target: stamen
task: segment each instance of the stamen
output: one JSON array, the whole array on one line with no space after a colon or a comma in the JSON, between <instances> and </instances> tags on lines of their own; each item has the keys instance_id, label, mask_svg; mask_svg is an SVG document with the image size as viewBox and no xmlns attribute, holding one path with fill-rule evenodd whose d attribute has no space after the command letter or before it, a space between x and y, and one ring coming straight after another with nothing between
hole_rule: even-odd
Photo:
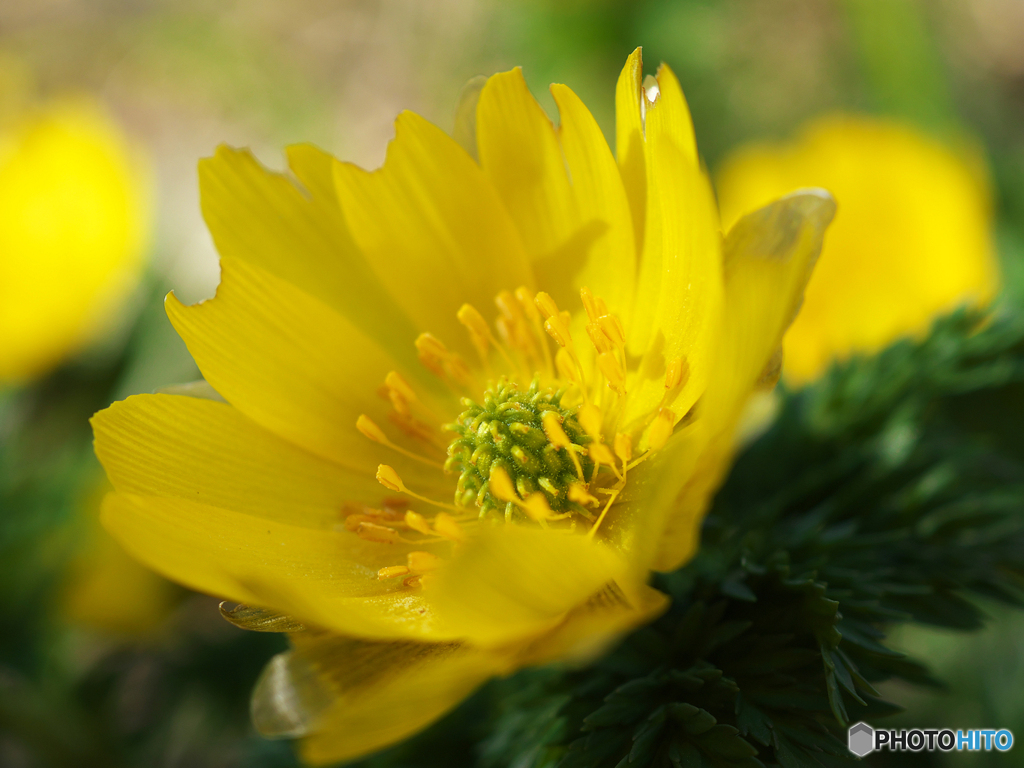
<instances>
[{"instance_id":1,"label":"stamen","mask_svg":"<svg viewBox=\"0 0 1024 768\"><path fill-rule=\"evenodd\" d=\"M420 514L410 510L405 513L404 521L407 526L413 530L425 535L431 535L433 532L425 518Z\"/></svg>"},{"instance_id":2,"label":"stamen","mask_svg":"<svg viewBox=\"0 0 1024 768\"><path fill-rule=\"evenodd\" d=\"M685 358L679 357L669 361L666 371L664 386L666 390L672 390L687 383L689 376L689 367Z\"/></svg>"},{"instance_id":3,"label":"stamen","mask_svg":"<svg viewBox=\"0 0 1024 768\"><path fill-rule=\"evenodd\" d=\"M407 557L408 569L413 572L420 574L436 570L443 564L443 560L439 557L431 553L423 551L414 551L409 553Z\"/></svg>"},{"instance_id":4,"label":"stamen","mask_svg":"<svg viewBox=\"0 0 1024 768\"><path fill-rule=\"evenodd\" d=\"M370 522L361 522L357 527L355 532L359 537L371 542L392 544L402 541L402 538L398 532L389 527Z\"/></svg>"},{"instance_id":5,"label":"stamen","mask_svg":"<svg viewBox=\"0 0 1024 768\"><path fill-rule=\"evenodd\" d=\"M571 441L562 428L559 416L555 411L545 411L542 416L542 426L549 441L558 450L566 449L572 460L579 478L584 479L583 471L575 451L575 444Z\"/></svg>"},{"instance_id":6,"label":"stamen","mask_svg":"<svg viewBox=\"0 0 1024 768\"><path fill-rule=\"evenodd\" d=\"M409 490L393 467L383 464L379 464L375 479L390 490L403 493L411 497L440 508L458 511L458 508L453 505L442 503L416 493Z\"/></svg>"},{"instance_id":7,"label":"stamen","mask_svg":"<svg viewBox=\"0 0 1024 768\"><path fill-rule=\"evenodd\" d=\"M356 426L357 430L369 439L392 449L414 460L435 468L442 469L442 464L417 454L393 443L378 426L366 414L361 414L357 419Z\"/></svg>"},{"instance_id":8,"label":"stamen","mask_svg":"<svg viewBox=\"0 0 1024 768\"><path fill-rule=\"evenodd\" d=\"M488 365L488 343L491 335L485 320L477 310L467 303L462 305L456 315L460 323L468 329L470 338L480 357L482 363L486 366Z\"/></svg>"},{"instance_id":9,"label":"stamen","mask_svg":"<svg viewBox=\"0 0 1024 768\"><path fill-rule=\"evenodd\" d=\"M599 369L608 381L608 386L621 395L625 395L625 376L620 363L616 356L610 352L599 354L597 360Z\"/></svg>"},{"instance_id":10,"label":"stamen","mask_svg":"<svg viewBox=\"0 0 1024 768\"><path fill-rule=\"evenodd\" d=\"M663 447L671 435L675 422L675 415L670 409L663 407L659 409L657 415L648 432L648 446L650 451L656 451Z\"/></svg>"},{"instance_id":11,"label":"stamen","mask_svg":"<svg viewBox=\"0 0 1024 768\"><path fill-rule=\"evenodd\" d=\"M384 567L378 570L378 579L382 581L391 578L398 576L404 576L410 574L410 569L406 566L390 566L388 567Z\"/></svg>"},{"instance_id":12,"label":"stamen","mask_svg":"<svg viewBox=\"0 0 1024 768\"><path fill-rule=\"evenodd\" d=\"M601 429L603 421L603 415L599 407L593 404L586 404L580 408L577 417L580 424L591 438L595 440L599 440L601 436Z\"/></svg>"},{"instance_id":13,"label":"stamen","mask_svg":"<svg viewBox=\"0 0 1024 768\"><path fill-rule=\"evenodd\" d=\"M520 287L515 291L515 296L533 328L535 334L543 353L547 372L550 377L554 374L554 368L550 350L546 342L542 328L542 319L534 297L526 287Z\"/></svg>"},{"instance_id":14,"label":"stamen","mask_svg":"<svg viewBox=\"0 0 1024 768\"><path fill-rule=\"evenodd\" d=\"M461 543L465 541L466 536L458 522L450 515L446 513L440 513L435 516L433 526L435 532L440 536L456 543Z\"/></svg>"},{"instance_id":15,"label":"stamen","mask_svg":"<svg viewBox=\"0 0 1024 768\"><path fill-rule=\"evenodd\" d=\"M597 322L600 315L598 308L591 291L588 287L582 287L580 291L580 296L586 312L591 323Z\"/></svg>"},{"instance_id":16,"label":"stamen","mask_svg":"<svg viewBox=\"0 0 1024 768\"><path fill-rule=\"evenodd\" d=\"M624 466L628 464L632 458L632 440L629 435L621 433L617 433L614 439L614 450L617 457L622 461Z\"/></svg>"}]
</instances>

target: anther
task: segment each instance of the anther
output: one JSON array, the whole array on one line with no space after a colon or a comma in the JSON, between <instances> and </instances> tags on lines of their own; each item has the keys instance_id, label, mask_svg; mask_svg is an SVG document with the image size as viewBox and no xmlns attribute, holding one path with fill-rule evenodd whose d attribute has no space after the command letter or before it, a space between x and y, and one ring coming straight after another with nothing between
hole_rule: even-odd
<instances>
[{"instance_id":1,"label":"anther","mask_svg":"<svg viewBox=\"0 0 1024 768\"><path fill-rule=\"evenodd\" d=\"M581 407L577 415L577 419L587 434L596 441L600 438L603 419L602 413L599 407L593 404L588 403Z\"/></svg>"},{"instance_id":2,"label":"anther","mask_svg":"<svg viewBox=\"0 0 1024 768\"><path fill-rule=\"evenodd\" d=\"M538 522L542 522L555 516L549 505L544 493L536 492L529 495L523 502L522 506L530 518Z\"/></svg>"},{"instance_id":3,"label":"anther","mask_svg":"<svg viewBox=\"0 0 1024 768\"><path fill-rule=\"evenodd\" d=\"M385 464L379 464L376 475L376 479L385 487L393 491L400 492L431 505L447 509L458 509L452 505L439 502L414 492L407 488L402 480L394 468Z\"/></svg>"},{"instance_id":4,"label":"anther","mask_svg":"<svg viewBox=\"0 0 1024 768\"><path fill-rule=\"evenodd\" d=\"M406 487L398 474L393 467L383 464L379 464L376 476L376 480L390 490L397 492L406 492Z\"/></svg>"},{"instance_id":5,"label":"anther","mask_svg":"<svg viewBox=\"0 0 1024 768\"><path fill-rule=\"evenodd\" d=\"M429 535L433 533L429 524L423 516L411 510L405 513L404 520L405 524L411 529L425 535Z\"/></svg>"},{"instance_id":6,"label":"anther","mask_svg":"<svg viewBox=\"0 0 1024 768\"><path fill-rule=\"evenodd\" d=\"M434 531L439 535L451 541L458 543L464 542L466 537L461 527L455 519L450 515L446 513L438 513L435 517L433 523Z\"/></svg>"},{"instance_id":7,"label":"anther","mask_svg":"<svg viewBox=\"0 0 1024 768\"><path fill-rule=\"evenodd\" d=\"M614 467L615 461L615 457L610 449L607 445L594 441L587 446L588 455L596 462Z\"/></svg>"},{"instance_id":8,"label":"anther","mask_svg":"<svg viewBox=\"0 0 1024 768\"><path fill-rule=\"evenodd\" d=\"M375 442L387 445L389 440L380 428L368 417L364 413L357 418L356 425L357 430L369 439Z\"/></svg>"},{"instance_id":9,"label":"anther","mask_svg":"<svg viewBox=\"0 0 1024 768\"><path fill-rule=\"evenodd\" d=\"M597 322L599 315L598 308L592 293L588 287L583 287L580 291L580 296L590 322Z\"/></svg>"},{"instance_id":10,"label":"anther","mask_svg":"<svg viewBox=\"0 0 1024 768\"><path fill-rule=\"evenodd\" d=\"M606 334L598 323L592 322L587 324L586 329L588 335L593 345L599 354L612 352L615 348L611 340Z\"/></svg>"},{"instance_id":11,"label":"anther","mask_svg":"<svg viewBox=\"0 0 1024 768\"><path fill-rule=\"evenodd\" d=\"M648 432L648 443L649 449L653 451L662 448L671 436L675 421L674 413L669 408L661 407Z\"/></svg>"},{"instance_id":12,"label":"anther","mask_svg":"<svg viewBox=\"0 0 1024 768\"><path fill-rule=\"evenodd\" d=\"M568 495L569 499L582 505L595 505L600 502L597 498L590 494L586 486L581 483L570 483Z\"/></svg>"},{"instance_id":13,"label":"anther","mask_svg":"<svg viewBox=\"0 0 1024 768\"><path fill-rule=\"evenodd\" d=\"M685 358L680 357L678 358L673 358L668 364L665 377L665 390L672 390L686 383L689 377L689 367Z\"/></svg>"},{"instance_id":14,"label":"anther","mask_svg":"<svg viewBox=\"0 0 1024 768\"><path fill-rule=\"evenodd\" d=\"M490 331L484 318L474 307L467 303L462 305L456 314L458 321L468 329L472 343L477 350L482 360L486 363L489 340L491 336Z\"/></svg>"},{"instance_id":15,"label":"anther","mask_svg":"<svg viewBox=\"0 0 1024 768\"><path fill-rule=\"evenodd\" d=\"M616 356L612 353L603 353L598 355L597 362L599 368L608 381L608 386L620 394L625 394L625 377L620 363Z\"/></svg>"},{"instance_id":16,"label":"anther","mask_svg":"<svg viewBox=\"0 0 1024 768\"><path fill-rule=\"evenodd\" d=\"M399 542L401 538L397 531L389 527L370 522L362 522L357 527L355 533L361 538L365 540L377 543L394 543Z\"/></svg>"},{"instance_id":17,"label":"anther","mask_svg":"<svg viewBox=\"0 0 1024 768\"><path fill-rule=\"evenodd\" d=\"M621 433L617 433L614 439L614 450L616 455L625 466L632 458L632 441L629 435Z\"/></svg>"},{"instance_id":18,"label":"anther","mask_svg":"<svg viewBox=\"0 0 1024 768\"><path fill-rule=\"evenodd\" d=\"M379 569L377 575L379 580L384 580L395 577L408 575L411 571L407 566L390 566Z\"/></svg>"},{"instance_id":19,"label":"anther","mask_svg":"<svg viewBox=\"0 0 1024 768\"><path fill-rule=\"evenodd\" d=\"M603 314L598 318L597 322L604 334L618 347L623 347L625 344L625 334L620 321L616 316L609 314Z\"/></svg>"},{"instance_id":20,"label":"anther","mask_svg":"<svg viewBox=\"0 0 1024 768\"><path fill-rule=\"evenodd\" d=\"M407 560L408 566L408 570L420 574L436 570L442 565L443 559L431 553L423 551L414 551L408 553Z\"/></svg>"},{"instance_id":21,"label":"anther","mask_svg":"<svg viewBox=\"0 0 1024 768\"><path fill-rule=\"evenodd\" d=\"M413 389L401 375L395 371L390 371L385 378L385 384L389 389L398 393L408 402L417 402L418 399Z\"/></svg>"}]
</instances>

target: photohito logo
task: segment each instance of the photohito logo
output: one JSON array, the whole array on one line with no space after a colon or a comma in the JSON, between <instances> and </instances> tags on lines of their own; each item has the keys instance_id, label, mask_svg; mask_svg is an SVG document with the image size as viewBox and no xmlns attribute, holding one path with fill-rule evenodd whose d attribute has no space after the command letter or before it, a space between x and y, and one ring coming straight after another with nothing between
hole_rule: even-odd
<instances>
[{"instance_id":1,"label":"photohito logo","mask_svg":"<svg viewBox=\"0 0 1024 768\"><path fill-rule=\"evenodd\" d=\"M848 731L848 749L856 756L863 757L872 752L886 749L892 751L952 751L1009 750L1013 744L1013 733L1006 729L982 729L964 730L933 729L889 730L875 729L861 721L851 726Z\"/></svg>"}]
</instances>

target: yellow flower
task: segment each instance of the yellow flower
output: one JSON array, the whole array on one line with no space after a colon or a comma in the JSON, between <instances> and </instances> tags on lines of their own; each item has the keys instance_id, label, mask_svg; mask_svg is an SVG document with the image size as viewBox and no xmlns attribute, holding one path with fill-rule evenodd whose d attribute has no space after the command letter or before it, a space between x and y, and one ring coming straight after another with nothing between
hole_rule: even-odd
<instances>
[{"instance_id":1,"label":"yellow flower","mask_svg":"<svg viewBox=\"0 0 1024 768\"><path fill-rule=\"evenodd\" d=\"M987 303L997 290L997 268L991 236L990 202L983 172L938 142L904 126L869 118L832 116L810 124L795 143L786 145L755 144L741 149L725 162L717 182L724 224L788 191L805 186L823 186L834 194L840 206L836 221L826 240L824 258L808 288L803 308L785 340L785 376L796 384L815 378L832 360L875 351L899 337L923 333L937 315L964 303Z\"/></svg>"},{"instance_id":2,"label":"yellow flower","mask_svg":"<svg viewBox=\"0 0 1024 768\"><path fill-rule=\"evenodd\" d=\"M148 225L147 189L140 174L140 165L120 131L98 106L86 100L64 100L33 109L0 128L0 340L0 383L23 381L42 374L96 338L138 280Z\"/></svg>"},{"instance_id":3,"label":"yellow flower","mask_svg":"<svg viewBox=\"0 0 1024 768\"><path fill-rule=\"evenodd\" d=\"M688 110L675 76L663 66L654 103L644 94L639 50L630 57L617 86L617 163L590 113L566 86L551 86L561 117L556 129L529 92L519 70L493 76L460 109L467 149L416 114L402 113L383 168L369 173L305 145L289 149L290 176L269 173L246 153L223 148L200 168L204 212L221 255L222 280L215 299L188 308L169 296L166 310L208 381L195 389L213 399L163 395L133 397L95 416L96 450L116 488L103 507L106 524L131 553L175 580L247 605L225 614L242 627L291 632L292 650L271 662L254 695L254 720L265 734L306 735L304 757L320 763L364 754L410 734L440 716L487 678L527 664L591 657L618 635L662 611L666 597L645 585L651 567L672 568L692 555L707 497L723 474L740 408L753 388L771 378L782 333L795 312L834 205L822 191L790 197L742 220L723 242L709 183L699 164Z\"/></svg>"}]
</instances>

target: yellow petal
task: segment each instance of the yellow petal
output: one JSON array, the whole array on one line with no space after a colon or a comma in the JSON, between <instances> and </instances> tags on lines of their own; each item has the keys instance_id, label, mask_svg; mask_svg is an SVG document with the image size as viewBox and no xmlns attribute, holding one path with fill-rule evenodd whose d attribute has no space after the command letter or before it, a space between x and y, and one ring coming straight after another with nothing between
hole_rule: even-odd
<instances>
[{"instance_id":1,"label":"yellow petal","mask_svg":"<svg viewBox=\"0 0 1024 768\"><path fill-rule=\"evenodd\" d=\"M825 190L808 190L792 194L740 219L727 235L725 242L725 310L722 334L712 383L707 399L706 419L734 422L742 406L782 343L783 335L800 311L804 291L821 250L825 231L835 214L837 204Z\"/></svg>"},{"instance_id":2,"label":"yellow petal","mask_svg":"<svg viewBox=\"0 0 1024 768\"><path fill-rule=\"evenodd\" d=\"M551 85L551 91L560 112L559 137L581 222L601 221L604 225L604 233L591 247L588 261L573 282L574 304L579 287L590 287L595 295L601 297L625 325L629 326L636 276L636 256L632 217L620 174L607 143L597 123L578 96L565 85Z\"/></svg>"},{"instance_id":3,"label":"yellow petal","mask_svg":"<svg viewBox=\"0 0 1024 768\"><path fill-rule=\"evenodd\" d=\"M346 531L313 530L180 499L150 497L113 493L104 500L102 516L104 525L132 556L172 580L214 596L266 608L295 618L304 624L322 626L345 634L381 638L432 638L431 615L421 595L403 588L401 583L383 583L376 578L378 568L404 561L411 550L425 548L421 545L377 545Z\"/></svg>"},{"instance_id":4,"label":"yellow petal","mask_svg":"<svg viewBox=\"0 0 1024 768\"><path fill-rule=\"evenodd\" d=\"M708 179L696 161L689 111L675 77L665 65L659 72L660 96L646 111L647 195L647 220L644 245L637 288L637 299L629 336L629 350L643 356L638 373L628 387L631 392L626 421L647 414L663 397L664 377L669 360L682 357L688 365L689 378L670 407L680 419L689 409L706 387L721 310L722 284L721 240L717 211Z\"/></svg>"},{"instance_id":5,"label":"yellow petal","mask_svg":"<svg viewBox=\"0 0 1024 768\"><path fill-rule=\"evenodd\" d=\"M418 332L400 307L386 293L353 241L337 201L331 173L332 157L307 144L288 149L289 165L303 189L287 176L266 170L248 151L220 146L213 157L200 161L199 169L202 212L221 257L244 260L294 285L333 308L371 338L377 339L396 354L405 354L410 362L416 358L409 345Z\"/></svg>"},{"instance_id":6,"label":"yellow petal","mask_svg":"<svg viewBox=\"0 0 1024 768\"><path fill-rule=\"evenodd\" d=\"M601 591L573 610L558 627L532 644L517 661L521 664L539 665L555 661L579 664L589 662L607 650L612 643L634 628L650 623L668 608L670 601L666 594L641 583L628 598L615 584Z\"/></svg>"},{"instance_id":7,"label":"yellow petal","mask_svg":"<svg viewBox=\"0 0 1024 768\"><path fill-rule=\"evenodd\" d=\"M637 48L629 56L620 74L616 88L616 156L625 191L629 200L637 253L642 253L646 215L646 199L647 191L644 128L644 114L647 104L643 84L643 69L641 49Z\"/></svg>"},{"instance_id":8,"label":"yellow petal","mask_svg":"<svg viewBox=\"0 0 1024 768\"><path fill-rule=\"evenodd\" d=\"M463 699L485 680L508 669L507 658L459 644L372 643L319 633L306 633L293 637L293 650L273 658L261 677L253 696L253 711L255 726L266 735L306 735L301 749L304 760L314 765L356 758L397 741L427 726Z\"/></svg>"},{"instance_id":9,"label":"yellow petal","mask_svg":"<svg viewBox=\"0 0 1024 768\"><path fill-rule=\"evenodd\" d=\"M603 544L579 535L513 526L482 531L463 548L448 565L437 573L438 578L426 590L446 635L463 638L481 646L494 646L550 629L562 621L566 613L611 582L624 579L628 564Z\"/></svg>"},{"instance_id":10,"label":"yellow petal","mask_svg":"<svg viewBox=\"0 0 1024 768\"><path fill-rule=\"evenodd\" d=\"M741 219L726 237L726 307L720 344L708 390L698 415L698 425L708 440L689 482L675 500L672 513L660 539L660 551L654 566L660 570L672 570L693 556L698 544L700 526L712 495L723 479L734 453L734 434L742 409L781 343L783 334L798 312L803 291L821 248L824 233L835 212L835 203L827 193L819 190L793 194Z\"/></svg>"},{"instance_id":11,"label":"yellow petal","mask_svg":"<svg viewBox=\"0 0 1024 768\"><path fill-rule=\"evenodd\" d=\"M565 86L551 86L561 113L561 126L557 131L527 86L519 68L491 77L481 92L477 112L477 137L481 164L515 222L530 255L539 286L563 306L578 306L578 290L585 285L606 300L612 311L625 315L630 305L635 270L632 226L626 197L611 154L596 122L579 99Z\"/></svg>"},{"instance_id":12,"label":"yellow petal","mask_svg":"<svg viewBox=\"0 0 1024 768\"><path fill-rule=\"evenodd\" d=\"M264 430L230 405L210 400L169 395L139 395L115 404L92 417L96 453L117 491L130 494L180 498L296 525L315 528L331 528L340 521L340 511L345 501L377 502L382 490L370 474L357 474L304 451Z\"/></svg>"},{"instance_id":13,"label":"yellow petal","mask_svg":"<svg viewBox=\"0 0 1024 768\"><path fill-rule=\"evenodd\" d=\"M534 283L519 236L480 168L452 138L419 116L405 111L396 121L396 137L389 146L384 166L371 174L348 163L336 163L334 169L338 196L352 235L381 282L421 331L433 332L450 347L471 351L466 333L455 317L462 303L489 305L500 290Z\"/></svg>"},{"instance_id":14,"label":"yellow petal","mask_svg":"<svg viewBox=\"0 0 1024 768\"><path fill-rule=\"evenodd\" d=\"M252 263L226 257L222 259L222 279L215 298L187 308L171 294L165 303L170 320L185 342L206 380L228 401L255 422L296 445L350 469L372 476L381 460L395 464L412 483L439 483L440 474L394 453L387 455L354 428L360 414L367 414L379 424L387 424L386 403L375 394L388 372L399 366L380 347L325 304Z\"/></svg>"}]
</instances>

